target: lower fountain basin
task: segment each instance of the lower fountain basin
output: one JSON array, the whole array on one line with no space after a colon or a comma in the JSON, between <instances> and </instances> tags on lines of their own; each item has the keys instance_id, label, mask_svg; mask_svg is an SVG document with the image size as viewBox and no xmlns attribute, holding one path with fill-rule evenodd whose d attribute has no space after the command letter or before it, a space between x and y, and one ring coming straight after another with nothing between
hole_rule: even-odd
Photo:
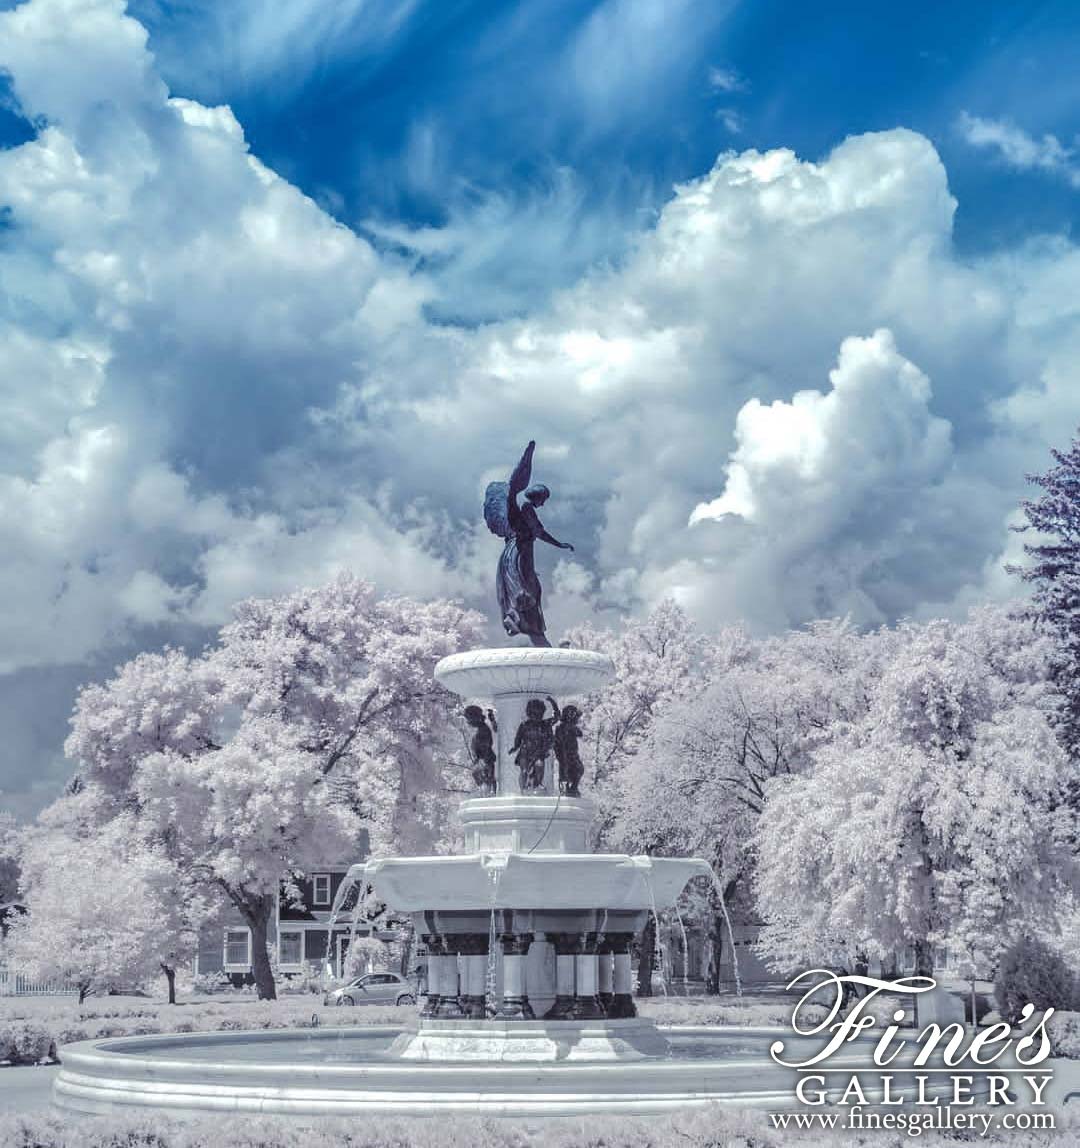
<instances>
[{"instance_id":1,"label":"lower fountain basin","mask_svg":"<svg viewBox=\"0 0 1080 1148\"><path fill-rule=\"evenodd\" d=\"M75 1043L60 1048L61 1068L54 1082L53 1103L63 1110L105 1115L145 1107L180 1115L219 1112L318 1116L380 1113L431 1117L448 1111L513 1116L557 1116L603 1113L661 1114L714 1103L775 1109L795 1106L796 1071L772 1063L767 1052L773 1040L784 1039L791 1055L798 1041L787 1028L660 1027L668 1047L667 1055L633 1060L587 1059L516 1063L471 1060L439 1063L402 1059L393 1049L406 1032L397 1026L125 1037ZM830 1063L830 1092L842 1092L848 1073L866 1070L874 1043L868 1042ZM949 1096L951 1077L932 1074L925 1095Z\"/></svg>"},{"instance_id":2,"label":"lower fountain basin","mask_svg":"<svg viewBox=\"0 0 1080 1148\"><path fill-rule=\"evenodd\" d=\"M601 908L616 910L663 909L673 904L691 877L713 875L707 861L694 858L662 858L608 854L521 853L495 852L456 856L376 858L350 870L350 875L373 884L377 897L399 913L449 908L472 911L503 908L583 910Z\"/></svg>"}]
</instances>

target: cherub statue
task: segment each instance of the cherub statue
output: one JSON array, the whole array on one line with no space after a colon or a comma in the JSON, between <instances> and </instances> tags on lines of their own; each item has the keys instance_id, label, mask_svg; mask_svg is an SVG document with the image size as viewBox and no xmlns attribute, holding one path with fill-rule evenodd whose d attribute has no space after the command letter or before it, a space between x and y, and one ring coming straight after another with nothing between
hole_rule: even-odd
<instances>
[{"instance_id":1,"label":"cherub statue","mask_svg":"<svg viewBox=\"0 0 1080 1148\"><path fill-rule=\"evenodd\" d=\"M526 704L526 719L520 723L510 753L516 755L515 760L519 769L521 793L526 793L542 788L544 775L544 762L551 752L554 742L553 726L556 717L544 717L546 708L543 699L531 698Z\"/></svg>"},{"instance_id":2,"label":"cherub statue","mask_svg":"<svg viewBox=\"0 0 1080 1148\"><path fill-rule=\"evenodd\" d=\"M584 767L580 755L578 743L583 734L579 724L582 715L580 709L574 705L567 705L561 711L554 698L549 697L558 724L553 731L554 751L558 767L560 793L570 797L580 797L579 785L584 773Z\"/></svg>"},{"instance_id":3,"label":"cherub statue","mask_svg":"<svg viewBox=\"0 0 1080 1148\"><path fill-rule=\"evenodd\" d=\"M474 766L472 773L475 781L482 793L489 795L496 792L496 755L494 747L494 735L498 728L494 712L488 709L486 721L484 711L478 705L468 705L463 712L467 723L474 731L470 746L470 750Z\"/></svg>"},{"instance_id":4,"label":"cherub statue","mask_svg":"<svg viewBox=\"0 0 1080 1148\"><path fill-rule=\"evenodd\" d=\"M493 533L506 540L497 571L496 588L501 620L508 635L526 634L534 646L549 647L541 604L542 590L534 565L534 541L539 539L561 549L573 551L573 545L560 542L546 531L537 514L537 508L544 505L551 493L543 484L530 484L535 441L530 441L507 483L490 483L485 492L484 511L485 522ZM526 505L518 506L518 496L524 490Z\"/></svg>"}]
</instances>

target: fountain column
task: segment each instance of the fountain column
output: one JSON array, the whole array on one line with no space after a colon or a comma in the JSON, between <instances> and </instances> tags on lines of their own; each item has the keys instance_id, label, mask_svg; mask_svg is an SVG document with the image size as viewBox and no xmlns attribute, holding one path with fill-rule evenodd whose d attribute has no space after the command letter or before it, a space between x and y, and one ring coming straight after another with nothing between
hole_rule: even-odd
<instances>
[{"instance_id":1,"label":"fountain column","mask_svg":"<svg viewBox=\"0 0 1080 1148\"><path fill-rule=\"evenodd\" d=\"M462 992L460 1003L463 1015L470 1018L481 1019L485 1017L486 980L489 943L488 935L483 933L460 934L454 938L458 952L463 955L463 965Z\"/></svg>"},{"instance_id":2,"label":"fountain column","mask_svg":"<svg viewBox=\"0 0 1080 1148\"><path fill-rule=\"evenodd\" d=\"M504 1019L534 1019L534 1014L528 1000L525 982L525 958L533 938L532 932L504 932L499 935L503 957L503 1001L497 1015Z\"/></svg>"},{"instance_id":3,"label":"fountain column","mask_svg":"<svg viewBox=\"0 0 1080 1148\"><path fill-rule=\"evenodd\" d=\"M605 1014L598 995L598 949L600 933L590 932L578 934L575 955L575 993L573 1005L572 1018L576 1020L589 1019L603 1019Z\"/></svg>"},{"instance_id":4,"label":"fountain column","mask_svg":"<svg viewBox=\"0 0 1080 1148\"><path fill-rule=\"evenodd\" d=\"M629 932L606 934L605 943L610 947L613 954L613 995L611 1004L608 1009L608 1017L612 1019L630 1018L638 1015L634 1004L631 962L631 950L634 934Z\"/></svg>"},{"instance_id":5,"label":"fountain column","mask_svg":"<svg viewBox=\"0 0 1080 1148\"><path fill-rule=\"evenodd\" d=\"M609 1016L614 1000L614 947L608 935L602 935L598 947L598 997L605 1014Z\"/></svg>"},{"instance_id":6,"label":"fountain column","mask_svg":"<svg viewBox=\"0 0 1080 1148\"><path fill-rule=\"evenodd\" d=\"M578 935L567 933L548 933L548 940L554 945L556 956L556 1000L545 1015L545 1019L568 1019L573 1017L575 977L575 955L578 950Z\"/></svg>"},{"instance_id":7,"label":"fountain column","mask_svg":"<svg viewBox=\"0 0 1080 1148\"><path fill-rule=\"evenodd\" d=\"M440 939L436 934L426 933L420 936L427 952L427 992L424 1006L419 1015L424 1018L431 1018L437 1016L440 1002L441 974L441 950Z\"/></svg>"},{"instance_id":8,"label":"fountain column","mask_svg":"<svg viewBox=\"0 0 1080 1148\"><path fill-rule=\"evenodd\" d=\"M441 934L436 934L440 955L435 958L440 968L439 977L439 998L433 1016L444 1019L459 1019L465 1015L460 1004L460 973L458 957L460 936Z\"/></svg>"}]
</instances>

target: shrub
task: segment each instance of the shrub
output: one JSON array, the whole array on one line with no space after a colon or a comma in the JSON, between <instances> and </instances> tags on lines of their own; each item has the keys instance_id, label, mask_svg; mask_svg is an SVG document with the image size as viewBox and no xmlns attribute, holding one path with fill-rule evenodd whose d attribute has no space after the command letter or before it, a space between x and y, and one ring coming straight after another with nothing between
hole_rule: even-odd
<instances>
[{"instance_id":1,"label":"shrub","mask_svg":"<svg viewBox=\"0 0 1080 1148\"><path fill-rule=\"evenodd\" d=\"M1054 1014L1048 1022L1047 1029L1055 1056L1073 1059L1080 1059L1080 1012L1070 1011L1061 1011Z\"/></svg>"},{"instance_id":2,"label":"shrub","mask_svg":"<svg viewBox=\"0 0 1080 1148\"><path fill-rule=\"evenodd\" d=\"M19 1019L5 1019L0 1022L0 1060L5 1060L12 1064L34 1064L55 1057L55 1046L52 1036L45 1026L37 1022Z\"/></svg>"},{"instance_id":3,"label":"shrub","mask_svg":"<svg viewBox=\"0 0 1080 1148\"><path fill-rule=\"evenodd\" d=\"M1031 1003L1037 1012L1049 1008L1068 1010L1073 1004L1075 993L1074 977L1061 957L1042 942L1031 938L1022 938L1011 946L1000 959L995 980L995 997L1001 1018L1012 1025L1018 1023L1024 1006Z\"/></svg>"}]
</instances>

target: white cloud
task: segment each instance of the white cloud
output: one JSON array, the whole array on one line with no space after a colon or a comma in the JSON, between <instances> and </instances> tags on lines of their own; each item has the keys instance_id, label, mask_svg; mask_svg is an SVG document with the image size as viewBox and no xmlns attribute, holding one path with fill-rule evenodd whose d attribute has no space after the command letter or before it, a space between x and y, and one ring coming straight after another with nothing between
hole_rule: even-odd
<instances>
[{"instance_id":1,"label":"white cloud","mask_svg":"<svg viewBox=\"0 0 1080 1148\"><path fill-rule=\"evenodd\" d=\"M958 121L959 130L969 144L975 147L992 150L1007 166L1020 170L1040 170L1063 178L1074 187L1080 188L1080 160L1075 149L1066 147L1050 132L1038 139L1008 121L983 118L963 112Z\"/></svg>"},{"instance_id":2,"label":"white cloud","mask_svg":"<svg viewBox=\"0 0 1080 1148\"><path fill-rule=\"evenodd\" d=\"M924 373L898 353L892 333L882 328L868 338L850 337L841 344L838 365L829 374L832 389L827 395L815 390L797 392L789 402L778 400L767 406L753 398L738 412L735 429L737 445L729 466L726 489L718 499L697 505L690 517L690 524L734 514L790 541L793 534L805 535L816 545L828 534L828 524L846 524L854 514L877 518L897 499L906 501L941 479L951 458L950 424L930 414L931 387Z\"/></svg>"},{"instance_id":3,"label":"white cloud","mask_svg":"<svg viewBox=\"0 0 1080 1148\"><path fill-rule=\"evenodd\" d=\"M529 437L539 440L535 477L553 487L544 522L577 549L571 564L539 548L552 635L587 611L636 608L672 593L708 622L742 616L765 629L845 611L866 623L1008 591L996 572L1025 472L1044 468L1048 438L1060 443L1080 418L1080 253L1067 239L1039 242L972 263L952 252L954 202L940 157L926 138L901 129L848 139L816 164L783 149L722 154L710 171L676 188L656 220L629 237L619 266L596 266L544 305L517 306L521 316L470 328L426 320L439 289L416 260L485 260L484 226L521 236L522 267L572 248L590 226L572 174L552 192L566 227L530 236L528 205L488 200L441 232L398 235L414 252L378 251L253 157L232 111L168 97L138 25L110 0L34 0L0 16L0 53L27 113L48 123L32 141L0 153L0 198L13 209L0 260L0 420L5 448L0 468L0 666L14 691L31 675L215 625L236 598L319 580L346 566L400 592L456 594L487 606L499 547L478 518L484 483L508 472ZM607 4L571 52L600 43L613 10L634 16L609 53L659 76L678 55L671 43L648 44L656 6ZM618 98L600 82L582 98ZM687 528L696 506L715 519Z\"/></svg>"},{"instance_id":4,"label":"white cloud","mask_svg":"<svg viewBox=\"0 0 1080 1148\"><path fill-rule=\"evenodd\" d=\"M713 90L728 93L743 92L749 90L749 84L741 74L733 68L714 66L709 69L708 77L709 85Z\"/></svg>"}]
</instances>

